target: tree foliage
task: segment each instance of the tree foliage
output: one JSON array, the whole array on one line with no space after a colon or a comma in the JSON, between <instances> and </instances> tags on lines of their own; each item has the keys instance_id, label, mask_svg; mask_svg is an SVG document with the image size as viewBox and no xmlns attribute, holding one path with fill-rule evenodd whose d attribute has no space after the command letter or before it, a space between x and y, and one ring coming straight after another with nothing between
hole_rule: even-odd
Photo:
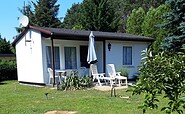
<instances>
[{"instance_id":1,"label":"tree foliage","mask_svg":"<svg viewBox=\"0 0 185 114\"><path fill-rule=\"evenodd\" d=\"M17 80L17 69L16 60L6 60L2 59L2 61L0 58L0 82L6 80Z\"/></svg>"},{"instance_id":2,"label":"tree foliage","mask_svg":"<svg viewBox=\"0 0 185 114\"><path fill-rule=\"evenodd\" d=\"M134 90L133 94L145 94L144 104L140 107L141 109L142 107L144 114L149 107L151 109L158 108L158 104L157 104L159 101L158 96L163 96L163 97L168 99L168 103L160 110L165 111L166 111L166 113L170 114L173 112L177 112L180 114L184 113L183 112L180 108L185 108L185 96L184 98L185 90L185 53L178 53L174 54L170 52L159 52L158 54L154 55L153 55L151 51L144 51L143 54L144 58L143 59L143 64L139 70L141 73L139 76L139 81L138 81Z\"/></svg>"},{"instance_id":3,"label":"tree foliage","mask_svg":"<svg viewBox=\"0 0 185 114\"><path fill-rule=\"evenodd\" d=\"M115 16L115 12L112 6L112 0L84 0L81 7L81 12L82 14L80 20L80 24L87 30L107 31L116 31L117 29L117 24L118 22Z\"/></svg>"},{"instance_id":4,"label":"tree foliage","mask_svg":"<svg viewBox=\"0 0 185 114\"><path fill-rule=\"evenodd\" d=\"M153 45L154 50L161 47L160 43L164 38L163 47L164 50L156 51L145 51L142 65L139 71L142 73L139 75L139 79L134 90L133 94L140 94L144 93L145 95L143 106L140 107L145 113L148 108L153 109L158 107L158 102L160 102L158 98L159 95L162 96L168 100L168 102L161 110L169 114L176 112L182 114L183 112L182 108L185 108L185 98L184 100L185 88L184 86L185 82L185 49L182 49L184 42L185 35L184 21L184 10L185 12L184 6L185 0L168 0L167 5L162 5L156 9L152 8L148 11L147 16L146 16L142 26L142 31L145 36L153 37L157 39ZM163 24L162 28L155 28L158 24ZM162 14L166 14L166 18L162 17L161 18ZM168 5L170 6L168 9Z\"/></svg>"},{"instance_id":5,"label":"tree foliage","mask_svg":"<svg viewBox=\"0 0 185 114\"><path fill-rule=\"evenodd\" d=\"M68 10L63 22L61 23L57 16L59 8L59 5L53 5L55 4L57 0L38 0L35 4L32 0L31 4L30 2L25 6L21 9L19 7L19 11L23 14L28 16L31 25L39 26L56 27L60 27L72 29L89 29L94 28L91 30L112 31L125 32L126 30L126 25L127 19L129 15L133 9L136 9L142 6L145 11L147 11L151 6L156 7L157 7L161 4L163 4L165 0L139 0L141 1L133 0L90 0L85 0L80 4L73 4L71 8L69 9ZM23 30L21 27L16 27L16 31L20 32ZM90 19L93 19L93 24L89 24L92 20ZM92 16L93 14L93 18L87 17L88 16ZM32 10L32 5L34 6L34 10ZM113 11L114 13L114 18L112 15L111 17Z\"/></svg>"},{"instance_id":6,"label":"tree foliage","mask_svg":"<svg viewBox=\"0 0 185 114\"><path fill-rule=\"evenodd\" d=\"M113 31L122 32L126 32L126 24L127 20L133 9L137 9L142 6L142 7L146 12L152 6L155 8L164 3L166 1L164 0L138 0L140 1L132 0L110 0L106 1L106 2L110 2L111 3L111 7L110 4L106 5L107 3L104 6L102 0L94 0L88 1L90 0L83 0L85 1L80 4L75 4L69 9L68 10L63 22L63 27L65 28L84 29L88 28L83 26L93 26L90 28L93 28L94 24L101 23L99 22L98 22L99 19L97 15L101 16L99 17L104 17L109 16L105 13L101 13L105 7L109 8L111 11L113 8L114 12L114 22L111 23L111 27L115 28L116 30ZM91 25L89 24L92 20L90 20L94 18L98 18L93 20L95 21L97 21L92 24ZM87 17L89 21L83 21L84 20L82 19L86 19ZM99 12L95 12L95 11L98 7ZM91 16L94 15L94 16L95 17L91 18L87 16ZM102 8L99 7L102 6ZM95 5L93 4L96 3ZM102 15L105 14L107 15ZM103 20L104 21L107 19ZM83 20L81 21L78 20ZM85 7L85 11L84 9ZM98 30L97 28L96 30Z\"/></svg>"},{"instance_id":7,"label":"tree foliage","mask_svg":"<svg viewBox=\"0 0 185 114\"><path fill-rule=\"evenodd\" d=\"M169 21L164 18L164 15L168 13L170 10L169 6L165 4L163 4L156 8L152 7L146 12L146 16L144 13L144 10L142 8L136 9L133 10L129 17L127 21L127 33L135 34L138 35L142 35L148 37L154 38L155 40L150 48L152 48L156 54L157 53L161 50L161 44L162 40L166 37L170 30L171 29L165 28L167 29L162 28L161 25Z\"/></svg>"},{"instance_id":8,"label":"tree foliage","mask_svg":"<svg viewBox=\"0 0 185 114\"><path fill-rule=\"evenodd\" d=\"M176 51L180 51L183 44L185 44L185 12L184 14L185 8L185 0L167 0L167 4L169 5L172 10L172 11L167 14L166 16L166 20L168 20L168 23L164 24L164 27L167 28L171 29L170 33L168 35L164 40L162 44L164 50Z\"/></svg>"},{"instance_id":9,"label":"tree foliage","mask_svg":"<svg viewBox=\"0 0 185 114\"><path fill-rule=\"evenodd\" d=\"M33 21L33 11L30 9L32 9L31 2L29 2L26 6L25 2L23 7L18 9L22 14L27 16L29 19L29 23L32 23ZM16 27L16 31L19 33L23 31L25 28L23 27Z\"/></svg>"},{"instance_id":10,"label":"tree foliage","mask_svg":"<svg viewBox=\"0 0 185 114\"><path fill-rule=\"evenodd\" d=\"M142 35L153 38L155 38L154 44L153 42L151 49L152 48L156 53L160 50L160 46L162 41L167 35L169 31L169 29L165 28L167 29L161 28L161 26L159 25L166 23L167 21L168 20L164 19L164 15L168 13L170 10L170 9L167 4L163 4L158 7L156 8L151 7L147 13L142 24Z\"/></svg>"},{"instance_id":11,"label":"tree foliage","mask_svg":"<svg viewBox=\"0 0 185 114\"><path fill-rule=\"evenodd\" d=\"M73 4L73 6L69 9L68 10L63 22L63 24L62 22L64 28L77 29L95 30L100 31L117 31L118 23L118 19L116 15L115 14L115 10L114 10L112 5L113 1L111 0L85 0L80 4Z\"/></svg>"},{"instance_id":12,"label":"tree foliage","mask_svg":"<svg viewBox=\"0 0 185 114\"><path fill-rule=\"evenodd\" d=\"M131 5L132 3L132 7L137 8L142 7L145 11L149 11L147 10L150 9L150 7L152 7L156 8L162 4L164 4L166 0L129 0L130 2Z\"/></svg>"},{"instance_id":13,"label":"tree foliage","mask_svg":"<svg viewBox=\"0 0 185 114\"><path fill-rule=\"evenodd\" d=\"M32 2L34 6L35 10L34 8L33 20L31 24L30 22L31 25L45 27L52 27L59 28L61 26L61 22L60 21L57 17L59 8L60 5L55 5L57 1L58 0L38 0L37 3Z\"/></svg>"},{"instance_id":14,"label":"tree foliage","mask_svg":"<svg viewBox=\"0 0 185 114\"><path fill-rule=\"evenodd\" d=\"M127 20L133 9L139 9L137 8L142 7L146 13L148 11L150 7L152 7L156 8L162 4L166 3L165 2L165 0L115 0L113 3L114 8L116 11L116 15L120 17L119 20L119 26L117 31L124 32L126 32L126 26L125 28Z\"/></svg>"},{"instance_id":15,"label":"tree foliage","mask_svg":"<svg viewBox=\"0 0 185 114\"><path fill-rule=\"evenodd\" d=\"M115 14L117 18L118 16L119 21L118 23L118 27L117 31L120 32L126 32L126 24L128 17L133 9L135 7L132 7L132 5L129 0L114 0L113 2L113 6L115 10Z\"/></svg>"},{"instance_id":16,"label":"tree foliage","mask_svg":"<svg viewBox=\"0 0 185 114\"><path fill-rule=\"evenodd\" d=\"M157 25L155 18L156 16L155 17L156 9L152 7L151 7L144 18L144 20L141 26L142 28L142 33L144 36L153 37L151 38L156 38L156 32L158 31L154 30L158 28L154 25Z\"/></svg>"},{"instance_id":17,"label":"tree foliage","mask_svg":"<svg viewBox=\"0 0 185 114\"><path fill-rule=\"evenodd\" d=\"M80 25L79 21L80 23L80 14L81 4L73 4L71 8L67 10L67 13L65 17L64 16L64 21L62 23L62 27L64 28L71 29L73 28L78 29L82 29L79 27Z\"/></svg>"},{"instance_id":18,"label":"tree foliage","mask_svg":"<svg viewBox=\"0 0 185 114\"><path fill-rule=\"evenodd\" d=\"M13 48L10 43L10 42L6 40L6 39L1 37L1 33L0 35L0 54L13 54Z\"/></svg>"},{"instance_id":19,"label":"tree foliage","mask_svg":"<svg viewBox=\"0 0 185 114\"><path fill-rule=\"evenodd\" d=\"M127 23L126 28L127 26L126 32L132 34L138 35L142 35L142 30L141 26L144 20L145 14L145 13L144 9L140 7L141 8L132 10L132 12L129 17L127 21Z\"/></svg>"},{"instance_id":20,"label":"tree foliage","mask_svg":"<svg viewBox=\"0 0 185 114\"><path fill-rule=\"evenodd\" d=\"M55 5L57 1L58 0L38 0L38 2L37 0L35 4L33 1L25 6L24 5L22 9L19 9L19 10L22 14L27 16L29 19L29 24L31 25L43 27L53 27L57 28L61 27L61 22L58 17L57 19L57 17L59 8L60 5ZM19 28L17 28L17 30L18 32L23 31ZM32 5L34 6L34 10L32 10Z\"/></svg>"}]
</instances>

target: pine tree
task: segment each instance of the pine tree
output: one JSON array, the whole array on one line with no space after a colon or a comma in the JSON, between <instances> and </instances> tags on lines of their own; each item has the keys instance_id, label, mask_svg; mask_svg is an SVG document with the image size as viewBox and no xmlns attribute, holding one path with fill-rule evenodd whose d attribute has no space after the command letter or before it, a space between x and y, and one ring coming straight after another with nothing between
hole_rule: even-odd
<instances>
[{"instance_id":1,"label":"pine tree","mask_svg":"<svg viewBox=\"0 0 185 114\"><path fill-rule=\"evenodd\" d=\"M185 12L184 14L185 8L185 0L167 0L167 4L169 4L169 5L172 10L172 11L167 14L166 17L166 18L169 22L165 24L164 25L165 28L167 28L171 29L170 33L168 35L164 40L162 44L163 49L166 50L175 51L173 52L181 51L182 45L185 44Z\"/></svg>"},{"instance_id":2,"label":"pine tree","mask_svg":"<svg viewBox=\"0 0 185 114\"><path fill-rule=\"evenodd\" d=\"M29 23L32 23L33 21L33 11L31 10L32 6L31 8L31 2L30 2L26 5L24 1L24 6L23 7L18 9L22 14L23 15L27 16L29 19ZM19 33L23 31L25 28L23 27L15 27L17 32Z\"/></svg>"},{"instance_id":3,"label":"pine tree","mask_svg":"<svg viewBox=\"0 0 185 114\"><path fill-rule=\"evenodd\" d=\"M58 0L38 0L37 3L37 4L33 2L32 2L34 6L35 10L34 8L34 13L32 17L31 18L33 19L31 24L30 22L31 25L43 27L52 27L59 28L61 26L61 22L60 21L57 17L59 8L59 5L55 5L57 1Z\"/></svg>"}]
</instances>

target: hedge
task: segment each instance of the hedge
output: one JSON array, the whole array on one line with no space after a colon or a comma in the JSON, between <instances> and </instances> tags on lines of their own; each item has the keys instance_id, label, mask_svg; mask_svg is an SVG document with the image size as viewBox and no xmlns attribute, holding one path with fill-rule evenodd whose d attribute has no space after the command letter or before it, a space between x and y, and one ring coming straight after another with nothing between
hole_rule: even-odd
<instances>
[{"instance_id":1,"label":"hedge","mask_svg":"<svg viewBox=\"0 0 185 114\"><path fill-rule=\"evenodd\" d=\"M9 80L16 80L17 78L17 69L16 60L8 60L0 59L0 81Z\"/></svg>"}]
</instances>

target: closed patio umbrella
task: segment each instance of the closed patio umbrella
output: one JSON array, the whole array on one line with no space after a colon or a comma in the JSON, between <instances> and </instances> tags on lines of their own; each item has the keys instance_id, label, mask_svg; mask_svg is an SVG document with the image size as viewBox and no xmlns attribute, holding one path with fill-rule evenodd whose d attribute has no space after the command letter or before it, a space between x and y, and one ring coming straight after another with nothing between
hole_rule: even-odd
<instances>
[{"instance_id":1,"label":"closed patio umbrella","mask_svg":"<svg viewBox=\"0 0 185 114\"><path fill-rule=\"evenodd\" d=\"M94 39L95 35L94 37L92 30L89 36L89 40L88 51L87 60L88 64L92 64L96 62L97 62L97 58L94 45Z\"/></svg>"}]
</instances>

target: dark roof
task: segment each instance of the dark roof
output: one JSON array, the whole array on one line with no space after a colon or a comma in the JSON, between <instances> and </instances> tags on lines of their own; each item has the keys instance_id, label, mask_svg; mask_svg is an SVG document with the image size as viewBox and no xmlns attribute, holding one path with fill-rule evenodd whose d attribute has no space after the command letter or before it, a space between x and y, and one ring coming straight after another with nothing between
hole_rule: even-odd
<instances>
[{"instance_id":1,"label":"dark roof","mask_svg":"<svg viewBox=\"0 0 185 114\"><path fill-rule=\"evenodd\" d=\"M27 29L32 29L38 31L40 31L43 37L47 38L52 37L54 39L58 39L75 40L87 40L88 42L89 36L89 35L91 31L81 30L64 29L62 28L56 28L40 27L30 26L25 30L14 40L12 44L15 45L18 40L29 30ZM124 33L119 33L107 32L93 31L94 37L95 35L95 40L99 41L110 40L115 40L132 41L136 41L151 42L155 40L152 38L140 36Z\"/></svg>"}]
</instances>

